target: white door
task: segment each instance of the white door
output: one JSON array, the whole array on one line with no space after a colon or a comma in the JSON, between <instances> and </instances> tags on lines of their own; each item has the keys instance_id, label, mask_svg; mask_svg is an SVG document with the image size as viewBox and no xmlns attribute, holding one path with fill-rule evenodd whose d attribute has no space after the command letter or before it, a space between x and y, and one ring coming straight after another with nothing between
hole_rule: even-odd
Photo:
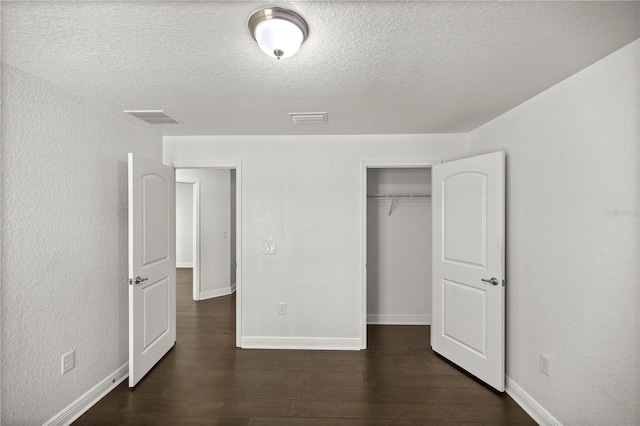
<instances>
[{"instance_id":1,"label":"white door","mask_svg":"<svg viewBox=\"0 0 640 426\"><path fill-rule=\"evenodd\" d=\"M175 234L175 174L173 168L129 153L129 290L129 387L135 386L144 376L175 344L176 336L176 308L175 295L176 277Z\"/></svg>"},{"instance_id":2,"label":"white door","mask_svg":"<svg viewBox=\"0 0 640 426\"><path fill-rule=\"evenodd\" d=\"M431 330L431 344L434 351L440 354L499 391L504 391L505 373L505 327L504 323L505 295L505 160L504 151L488 154L433 166L432 170L433 242L433 314Z\"/></svg>"}]
</instances>

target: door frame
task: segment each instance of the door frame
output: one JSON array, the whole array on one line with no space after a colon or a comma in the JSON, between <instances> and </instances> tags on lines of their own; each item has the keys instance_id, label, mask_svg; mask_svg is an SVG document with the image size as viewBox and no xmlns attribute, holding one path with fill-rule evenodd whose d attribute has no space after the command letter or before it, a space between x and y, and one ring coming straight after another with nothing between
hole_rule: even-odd
<instances>
[{"instance_id":1,"label":"door frame","mask_svg":"<svg viewBox=\"0 0 640 426\"><path fill-rule=\"evenodd\" d=\"M200 275L200 260L201 262L200 248L200 180L192 179L180 179L176 178L176 183L191 184L192 188L193 230L192 228L193 254L193 280L192 284L194 301L199 301L201 276Z\"/></svg>"},{"instance_id":2,"label":"door frame","mask_svg":"<svg viewBox=\"0 0 640 426\"><path fill-rule=\"evenodd\" d=\"M361 349L366 349L367 345L367 203L367 173L368 169L405 168L430 168L434 165L442 163L442 159L428 158L410 158L408 159L380 159L362 160L360 167L360 191L361 239L360 257L361 263L361 281L360 286L361 296L360 307L361 329Z\"/></svg>"},{"instance_id":3,"label":"door frame","mask_svg":"<svg viewBox=\"0 0 640 426\"><path fill-rule=\"evenodd\" d=\"M234 169L236 172L236 346L241 348L242 336L242 161L227 161L175 161L169 164L167 164L177 169Z\"/></svg>"}]
</instances>

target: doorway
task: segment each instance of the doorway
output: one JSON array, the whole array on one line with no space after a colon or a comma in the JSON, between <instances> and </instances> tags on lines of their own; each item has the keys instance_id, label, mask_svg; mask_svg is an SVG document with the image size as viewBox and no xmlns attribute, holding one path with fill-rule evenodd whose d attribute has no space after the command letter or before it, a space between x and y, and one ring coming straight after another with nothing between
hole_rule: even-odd
<instances>
[{"instance_id":1,"label":"doorway","mask_svg":"<svg viewBox=\"0 0 640 426\"><path fill-rule=\"evenodd\" d=\"M431 178L431 166L441 162L437 160L362 162L362 250L363 254L362 305L362 350L367 346L367 324L390 325L430 325L431 321Z\"/></svg>"},{"instance_id":2,"label":"doorway","mask_svg":"<svg viewBox=\"0 0 640 426\"><path fill-rule=\"evenodd\" d=\"M199 296L200 292L200 218L200 181L183 177L178 177L176 171L176 268L190 268L192 271L191 275L192 279L192 296L195 301L200 300Z\"/></svg>"},{"instance_id":3,"label":"doorway","mask_svg":"<svg viewBox=\"0 0 640 426\"><path fill-rule=\"evenodd\" d=\"M240 295L241 283L241 172L239 162L230 164L210 164L199 166L174 164L176 180L176 267L193 267L193 301L199 301L236 293L236 343L240 347L241 313L241 299ZM181 218L186 220L180 225Z\"/></svg>"},{"instance_id":4,"label":"doorway","mask_svg":"<svg viewBox=\"0 0 640 426\"><path fill-rule=\"evenodd\" d=\"M176 174L176 263L178 267L193 268L193 300L198 301L227 295L235 292L235 209L235 169L177 169Z\"/></svg>"}]
</instances>

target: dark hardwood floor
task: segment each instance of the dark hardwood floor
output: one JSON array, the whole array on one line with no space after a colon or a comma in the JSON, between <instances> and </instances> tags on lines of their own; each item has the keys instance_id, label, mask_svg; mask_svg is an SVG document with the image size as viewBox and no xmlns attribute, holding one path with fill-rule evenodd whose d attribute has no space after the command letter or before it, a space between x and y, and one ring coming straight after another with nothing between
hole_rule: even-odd
<instances>
[{"instance_id":1,"label":"dark hardwood floor","mask_svg":"<svg viewBox=\"0 0 640 426\"><path fill-rule=\"evenodd\" d=\"M177 344L135 389L129 390L126 380L77 420L76 425L124 424L149 425L191 424L210 425L460 425L536 424L508 395L494 392L432 352L428 340L428 326L368 326L369 349L362 351L305 351L236 349L235 344L235 295L197 302L192 302L191 269L179 269L177 283Z\"/></svg>"}]
</instances>

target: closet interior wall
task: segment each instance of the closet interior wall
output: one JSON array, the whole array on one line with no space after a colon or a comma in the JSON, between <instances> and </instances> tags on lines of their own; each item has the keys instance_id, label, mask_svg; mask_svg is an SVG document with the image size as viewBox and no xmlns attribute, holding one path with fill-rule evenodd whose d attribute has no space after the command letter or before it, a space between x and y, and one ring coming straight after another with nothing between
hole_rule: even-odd
<instances>
[{"instance_id":1,"label":"closet interior wall","mask_svg":"<svg viewBox=\"0 0 640 426\"><path fill-rule=\"evenodd\" d=\"M382 169L368 169L367 174L367 324L431 324L431 319L432 228L431 219L431 170L427 168L405 168L397 169L386 168Z\"/></svg>"}]
</instances>

